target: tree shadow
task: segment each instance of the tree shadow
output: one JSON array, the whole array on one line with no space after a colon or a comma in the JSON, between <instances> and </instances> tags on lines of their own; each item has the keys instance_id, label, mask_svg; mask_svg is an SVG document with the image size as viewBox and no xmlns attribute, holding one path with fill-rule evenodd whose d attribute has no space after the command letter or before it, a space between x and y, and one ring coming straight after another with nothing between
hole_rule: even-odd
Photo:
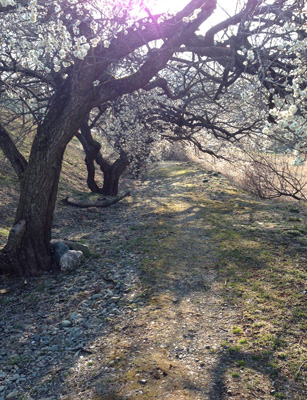
<instances>
[{"instance_id":1,"label":"tree shadow","mask_svg":"<svg viewBox=\"0 0 307 400\"><path fill-rule=\"evenodd\" d=\"M11 368L5 373L31 376L31 365L38 375L31 377L32 387L27 391L38 388L36 394L39 399L39 386L48 388L56 396L60 393L63 399L80 384L80 392L88 387L96 388L97 400L126 399L121 394L122 385L127 385L133 377L136 383L133 399L138 397L137 390L143 390L148 399L155 398L138 381L142 378L152 383L154 389L164 381L163 391L173 390L178 399L182 393L192 400L200 396L214 400L227 399L227 372L240 361L272 383L286 379L281 372L267 365L274 359L274 351L270 353L225 349L221 354L215 353L215 366L208 367L213 388L209 389L201 379L201 369L197 379L190 378L183 367L190 353L180 345L188 340L193 344L198 334L178 327L180 315L188 328L190 315L178 312L179 307L190 298L197 299L218 284L225 287L218 292L218 299L222 302L229 301L229 307L235 307L238 296L224 298L225 290L236 291L229 283L244 284L246 278L256 281L263 272L271 267L266 253L276 245L276 254L282 249L285 258L294 257L304 245L302 236L293 237L290 244L288 236L275 224L266 223L261 225L250 216L254 214L266 218L274 212L278 220L284 219L284 214L290 212L288 205L263 202L230 192L224 186L202 199L208 182L199 183L206 172L200 172L190 189L181 185L181 173L174 182L174 176L156 181L149 180L138 197L143 201L136 205L124 203L103 212L64 210L59 208L55 223L59 226L58 235L74 235L73 239L90 240L96 235L97 240L92 257L81 270L69 275L44 275L27 283L11 281L9 297L1 298L2 323L0 327L1 335L6 337L2 364L10 363ZM87 321L74 322L66 329L60 322L81 310L91 316ZM160 346L160 329L166 329L170 327L167 344L168 354L161 348L156 356L153 351ZM128 281L135 278L136 296L130 299ZM154 330L148 323L148 311L158 325ZM81 371L74 378L70 378L70 368ZM118 305L110 298L119 296L123 298ZM22 312L25 326L20 326L19 316ZM18 382L11 382L10 391L18 387ZM281 271L285 279L292 277L289 272ZM270 295L268 288L263 287L263 296ZM159 367L160 379L154 377ZM146 202L146 193L150 193L150 201ZM113 343L103 347L101 341ZM117 273L126 269L126 276ZM19 358L8 360L15 353ZM167 312L174 306L173 315ZM177 203L181 204L180 208L172 207ZM100 353L103 359L94 358ZM178 350L173 348L178 341ZM169 382L178 382L177 387ZM159 326L162 317L164 325ZM163 371L169 375L163 378ZM176 366L169 368L176 361Z\"/></svg>"}]
</instances>

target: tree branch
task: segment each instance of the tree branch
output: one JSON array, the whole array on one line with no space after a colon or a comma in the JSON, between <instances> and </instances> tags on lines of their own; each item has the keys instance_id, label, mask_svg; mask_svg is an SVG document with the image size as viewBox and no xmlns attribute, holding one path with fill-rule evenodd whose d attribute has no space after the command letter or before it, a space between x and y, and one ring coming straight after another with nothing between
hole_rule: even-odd
<instances>
[{"instance_id":1,"label":"tree branch","mask_svg":"<svg viewBox=\"0 0 307 400\"><path fill-rule=\"evenodd\" d=\"M25 171L27 167L27 161L19 151L14 143L11 138L9 134L3 126L4 125L0 124L0 147L4 154L10 162L16 173L18 177L19 181L21 180Z\"/></svg>"},{"instance_id":2,"label":"tree branch","mask_svg":"<svg viewBox=\"0 0 307 400\"><path fill-rule=\"evenodd\" d=\"M125 197L130 196L130 192L128 192L123 195L115 199L103 202L89 203L82 203L78 202L70 201L68 197L60 201L64 205L69 205L74 207L85 208L89 208L93 207L100 208L105 208L110 206L120 201L125 198Z\"/></svg>"}]
</instances>

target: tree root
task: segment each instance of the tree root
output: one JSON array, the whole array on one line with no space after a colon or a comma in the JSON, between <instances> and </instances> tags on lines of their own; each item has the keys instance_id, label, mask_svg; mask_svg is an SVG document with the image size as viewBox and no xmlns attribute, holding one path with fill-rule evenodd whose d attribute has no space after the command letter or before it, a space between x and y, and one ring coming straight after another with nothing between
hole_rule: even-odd
<instances>
[{"instance_id":1,"label":"tree root","mask_svg":"<svg viewBox=\"0 0 307 400\"><path fill-rule=\"evenodd\" d=\"M80 202L70 201L68 197L62 200L61 201L62 204L81 208L92 208L90 207L104 208L112 205L120 201L126 197L131 195L129 191L123 195L112 200L108 200L103 202L99 201L95 202L96 203L86 202Z\"/></svg>"}]
</instances>

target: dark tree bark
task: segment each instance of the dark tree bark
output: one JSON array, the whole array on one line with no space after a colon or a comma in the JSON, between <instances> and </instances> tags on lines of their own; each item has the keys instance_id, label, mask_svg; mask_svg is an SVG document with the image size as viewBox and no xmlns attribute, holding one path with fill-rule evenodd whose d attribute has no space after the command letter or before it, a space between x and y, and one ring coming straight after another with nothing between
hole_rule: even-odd
<instances>
[{"instance_id":1,"label":"dark tree bark","mask_svg":"<svg viewBox=\"0 0 307 400\"><path fill-rule=\"evenodd\" d=\"M62 204L79 208L90 208L94 207L99 208L106 208L121 201L123 199L130 195L130 192L128 192L123 195L114 199L110 200L98 201L94 203L86 202L82 202L72 201L68 199L70 198L66 198L62 200Z\"/></svg>"},{"instance_id":2,"label":"dark tree bark","mask_svg":"<svg viewBox=\"0 0 307 400\"><path fill-rule=\"evenodd\" d=\"M63 156L66 146L78 129L87 110L86 106L91 102L90 93L86 93L87 87L84 81L80 84L68 80L57 93L42 125L38 127L37 133L34 139L28 164L21 180L20 197L13 227L10 232L7 244L3 250L0 260L0 270L14 275L31 276L37 275L42 271L51 269L50 247L51 231L54 211ZM80 96L70 96L71 91L78 89Z\"/></svg>"},{"instance_id":3,"label":"dark tree bark","mask_svg":"<svg viewBox=\"0 0 307 400\"><path fill-rule=\"evenodd\" d=\"M85 158L85 162L87 169L87 184L89 189L94 193L102 193L102 189L97 184L95 180L95 160L98 155L100 151L101 147L100 143L93 139L91 133L91 129L88 123L88 116L82 123L80 128L81 134L77 133L75 136L78 138L82 145L86 156Z\"/></svg>"},{"instance_id":4,"label":"dark tree bark","mask_svg":"<svg viewBox=\"0 0 307 400\"><path fill-rule=\"evenodd\" d=\"M96 158L96 160L100 167L103 173L104 177L103 187L101 193L108 196L117 196L118 192L119 182L120 177L129 165L129 161L126 155L123 153L114 163L110 163L103 159L100 153Z\"/></svg>"},{"instance_id":5,"label":"dark tree bark","mask_svg":"<svg viewBox=\"0 0 307 400\"><path fill-rule=\"evenodd\" d=\"M82 144L84 151L86 155L85 162L87 169L87 184L89 189L94 193L103 194L109 196L117 196L119 185L119 179L128 166L129 165L129 161L125 153L123 151L117 160L112 163L108 161L101 155L100 151L101 147L100 143L93 139L91 132L91 126L88 121L88 117L87 115L80 128L81 134L77 132L76 136ZM104 175L103 186L99 187L95 180L95 161L99 166Z\"/></svg>"},{"instance_id":6,"label":"dark tree bark","mask_svg":"<svg viewBox=\"0 0 307 400\"><path fill-rule=\"evenodd\" d=\"M24 173L27 167L27 162L25 158L23 156L17 149L12 140L9 134L4 127L0 124L0 147L5 155L11 163L19 180L21 180Z\"/></svg>"}]
</instances>

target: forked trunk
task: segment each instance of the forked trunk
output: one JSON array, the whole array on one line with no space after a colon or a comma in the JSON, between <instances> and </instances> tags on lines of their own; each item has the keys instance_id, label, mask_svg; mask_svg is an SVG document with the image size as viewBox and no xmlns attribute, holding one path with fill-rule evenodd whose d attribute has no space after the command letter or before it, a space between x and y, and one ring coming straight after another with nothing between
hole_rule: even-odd
<instances>
[{"instance_id":1,"label":"forked trunk","mask_svg":"<svg viewBox=\"0 0 307 400\"><path fill-rule=\"evenodd\" d=\"M123 154L112 164L110 164L104 160L100 154L96 157L96 161L99 165L103 173L104 179L102 188L101 193L108 196L117 196L118 192L119 184L119 180L123 173L129 165L129 161L127 157Z\"/></svg>"}]
</instances>

